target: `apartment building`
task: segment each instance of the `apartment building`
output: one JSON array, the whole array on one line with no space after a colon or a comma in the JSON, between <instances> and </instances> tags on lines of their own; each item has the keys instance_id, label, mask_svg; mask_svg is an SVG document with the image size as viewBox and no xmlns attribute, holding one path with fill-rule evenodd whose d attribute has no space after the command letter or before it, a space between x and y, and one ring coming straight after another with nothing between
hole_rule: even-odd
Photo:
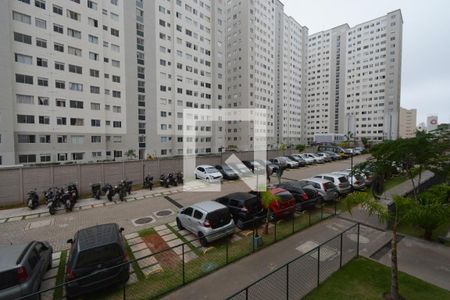
<instances>
[{"instance_id":1,"label":"apartment building","mask_svg":"<svg viewBox=\"0 0 450 300\"><path fill-rule=\"evenodd\" d=\"M307 69L306 73L307 79L305 109L304 109L306 117L302 125L304 129L304 135L306 142L310 143L314 141L314 136L323 134L334 133L342 133L344 129L343 123L344 119L339 117L344 110L344 95L346 44L346 33L350 27L346 24L334 28L311 35L308 37Z\"/></svg>"},{"instance_id":2,"label":"apartment building","mask_svg":"<svg viewBox=\"0 0 450 300\"><path fill-rule=\"evenodd\" d=\"M402 138L412 138L416 136L417 109L411 109L409 110L401 107L400 109L399 118L399 137Z\"/></svg>"},{"instance_id":3,"label":"apartment building","mask_svg":"<svg viewBox=\"0 0 450 300\"><path fill-rule=\"evenodd\" d=\"M129 146L124 143L127 128L126 117L126 99L124 57L124 22L122 1L38 0L9 0L4 3L0 18L2 42L0 46L0 63L2 70L0 85L3 95L0 120L1 136L0 151L3 165L14 164L78 161L94 161L104 159L121 159Z\"/></svg>"},{"instance_id":4,"label":"apartment building","mask_svg":"<svg viewBox=\"0 0 450 300\"><path fill-rule=\"evenodd\" d=\"M382 17L354 26L347 31L346 38L347 47L345 71L345 111L340 117L344 117L344 132L353 132L357 138L366 137L373 141L381 141L385 139L397 139L399 132L400 94L401 86L402 33L403 20L400 9L389 13Z\"/></svg>"},{"instance_id":5,"label":"apartment building","mask_svg":"<svg viewBox=\"0 0 450 300\"><path fill-rule=\"evenodd\" d=\"M277 1L275 20L275 39L276 43L275 52L275 87L276 95L275 102L276 108L275 119L276 128L275 130L277 147L281 144L292 146L302 143L302 122L304 109L302 106L306 99L305 91L306 83L306 78L304 74L306 68L307 60L308 28L299 24L296 20L284 13L284 9L282 3Z\"/></svg>"}]
</instances>

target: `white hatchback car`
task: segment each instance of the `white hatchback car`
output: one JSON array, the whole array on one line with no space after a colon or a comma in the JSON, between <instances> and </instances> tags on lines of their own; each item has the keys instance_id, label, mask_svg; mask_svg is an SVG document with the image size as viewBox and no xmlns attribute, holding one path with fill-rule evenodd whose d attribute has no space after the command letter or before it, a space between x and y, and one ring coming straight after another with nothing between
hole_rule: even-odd
<instances>
[{"instance_id":1,"label":"white hatchback car","mask_svg":"<svg viewBox=\"0 0 450 300\"><path fill-rule=\"evenodd\" d=\"M204 180L208 182L222 182L223 178L223 175L214 167L210 165L200 165L195 169L194 174L196 179L200 179Z\"/></svg>"}]
</instances>

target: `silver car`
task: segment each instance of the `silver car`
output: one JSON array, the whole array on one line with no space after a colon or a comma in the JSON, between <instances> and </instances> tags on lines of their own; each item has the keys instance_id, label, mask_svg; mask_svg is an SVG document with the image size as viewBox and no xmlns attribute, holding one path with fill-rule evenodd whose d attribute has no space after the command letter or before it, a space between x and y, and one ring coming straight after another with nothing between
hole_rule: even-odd
<instances>
[{"instance_id":1,"label":"silver car","mask_svg":"<svg viewBox=\"0 0 450 300\"><path fill-rule=\"evenodd\" d=\"M305 153L305 155L315 160L316 163L321 163L319 164L325 163L325 162L324 158L314 153Z\"/></svg>"},{"instance_id":2,"label":"silver car","mask_svg":"<svg viewBox=\"0 0 450 300\"><path fill-rule=\"evenodd\" d=\"M45 274L51 267L53 248L46 242L33 241L25 245L0 246L0 299L16 299L38 292ZM31 297L27 297L27 299L40 299L40 295L37 294Z\"/></svg>"},{"instance_id":3,"label":"silver car","mask_svg":"<svg viewBox=\"0 0 450 300\"><path fill-rule=\"evenodd\" d=\"M314 176L314 178L320 178L328 180L334 183L337 188L337 190L340 195L344 195L348 194L352 191L352 187L349 182L345 175L333 173L329 173L327 174L323 174Z\"/></svg>"},{"instance_id":4,"label":"silver car","mask_svg":"<svg viewBox=\"0 0 450 300\"><path fill-rule=\"evenodd\" d=\"M185 229L196 235L199 239L202 246L206 246L210 242L231 235L235 232L235 225L228 208L220 203L213 201L204 201L181 209L178 213L176 220L178 229Z\"/></svg>"},{"instance_id":5,"label":"silver car","mask_svg":"<svg viewBox=\"0 0 450 300\"><path fill-rule=\"evenodd\" d=\"M319 193L322 197L325 202L332 201L334 201L338 199L339 195L336 185L332 182L328 180L319 178L307 178L309 179L300 180L300 182L304 182L308 184L313 186Z\"/></svg>"},{"instance_id":6,"label":"silver car","mask_svg":"<svg viewBox=\"0 0 450 300\"><path fill-rule=\"evenodd\" d=\"M304 160L305 160L305 161L307 165L311 165L315 163L316 162L314 158L309 157L307 154L303 153L299 154L294 154L294 155L298 156Z\"/></svg>"},{"instance_id":7,"label":"silver car","mask_svg":"<svg viewBox=\"0 0 450 300\"><path fill-rule=\"evenodd\" d=\"M338 174L342 174L346 176L352 186L355 190L364 190L366 187L366 183L363 176L359 174L355 174L352 176L350 176L351 171L343 170L345 171L332 172Z\"/></svg>"}]
</instances>

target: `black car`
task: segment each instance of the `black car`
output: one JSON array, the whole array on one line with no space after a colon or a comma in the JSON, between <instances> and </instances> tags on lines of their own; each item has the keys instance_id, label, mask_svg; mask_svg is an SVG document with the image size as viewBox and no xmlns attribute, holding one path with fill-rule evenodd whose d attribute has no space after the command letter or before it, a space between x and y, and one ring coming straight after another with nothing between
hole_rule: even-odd
<instances>
[{"instance_id":1,"label":"black car","mask_svg":"<svg viewBox=\"0 0 450 300\"><path fill-rule=\"evenodd\" d=\"M67 299L75 299L82 295L98 291L110 287L123 285L128 281L130 265L128 261L128 256L125 247L125 242L121 232L124 230L114 223L109 223L86 228L78 231L73 239L67 240L71 245L67 264L65 281L66 283L66 295Z\"/></svg>"},{"instance_id":2,"label":"black car","mask_svg":"<svg viewBox=\"0 0 450 300\"><path fill-rule=\"evenodd\" d=\"M219 198L214 200L228 207L230 211L234 221L237 227L241 229L253 226L253 222L259 222L263 221L264 214L264 209L261 204L256 195L253 195L249 193L240 192L236 192Z\"/></svg>"},{"instance_id":3,"label":"black car","mask_svg":"<svg viewBox=\"0 0 450 300\"><path fill-rule=\"evenodd\" d=\"M25 296L34 295L25 299L40 299L40 295L36 294L39 290L46 271L51 268L52 260L52 255L53 249L47 242L34 241L27 244L21 245L0 246L0 299L17 299Z\"/></svg>"},{"instance_id":4,"label":"black car","mask_svg":"<svg viewBox=\"0 0 450 300\"><path fill-rule=\"evenodd\" d=\"M294 197L296 201L296 211L302 211L308 209L314 208L317 204L321 202L321 197L317 191L314 187L310 185L306 185L303 183L296 181L290 181L288 182L284 182L278 185L277 186L286 190L290 192Z\"/></svg>"},{"instance_id":5,"label":"black car","mask_svg":"<svg viewBox=\"0 0 450 300\"><path fill-rule=\"evenodd\" d=\"M239 175L232 169L229 166L225 165L216 165L215 168L222 174L224 179L230 180L234 180L239 178Z\"/></svg>"},{"instance_id":6,"label":"black car","mask_svg":"<svg viewBox=\"0 0 450 300\"><path fill-rule=\"evenodd\" d=\"M286 157L291 158L289 159L293 160L299 163L299 167L305 167L306 165L306 161L300 157L298 156L296 156L290 155Z\"/></svg>"}]
</instances>

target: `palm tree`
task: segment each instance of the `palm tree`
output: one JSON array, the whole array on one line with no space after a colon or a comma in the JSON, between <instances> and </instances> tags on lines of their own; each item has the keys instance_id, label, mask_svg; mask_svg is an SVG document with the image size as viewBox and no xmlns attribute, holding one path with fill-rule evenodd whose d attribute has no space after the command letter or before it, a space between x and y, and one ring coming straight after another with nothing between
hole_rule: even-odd
<instances>
[{"instance_id":1,"label":"palm tree","mask_svg":"<svg viewBox=\"0 0 450 300\"><path fill-rule=\"evenodd\" d=\"M398 300L403 299L399 293L398 278L397 243L397 228L400 223L409 221L411 218L411 214L414 208L415 202L413 199L396 196L393 197L393 209L390 209L374 199L368 193L354 192L346 197L344 200L344 205L351 215L353 206L359 205L371 215L376 215L381 223L389 223L392 227L391 256L391 287L390 292L386 292L384 295L386 299Z\"/></svg>"},{"instance_id":2,"label":"palm tree","mask_svg":"<svg viewBox=\"0 0 450 300\"><path fill-rule=\"evenodd\" d=\"M268 234L268 227L271 215L270 204L271 206L272 202L280 200L278 199L280 198L276 195L273 195L270 191L266 190L261 192L260 191L261 198L261 202L263 206L266 210L267 212L265 224L265 234Z\"/></svg>"}]
</instances>

